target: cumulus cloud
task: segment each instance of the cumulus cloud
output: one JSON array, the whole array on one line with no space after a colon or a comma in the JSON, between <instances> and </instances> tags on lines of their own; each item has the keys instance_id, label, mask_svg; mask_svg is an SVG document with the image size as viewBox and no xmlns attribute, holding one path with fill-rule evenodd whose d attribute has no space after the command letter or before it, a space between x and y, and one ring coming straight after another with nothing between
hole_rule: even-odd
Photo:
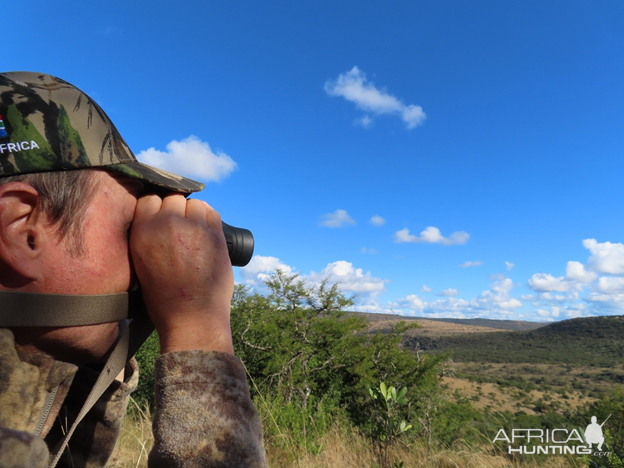
<instances>
[{"instance_id":1,"label":"cumulus cloud","mask_svg":"<svg viewBox=\"0 0 624 468\"><path fill-rule=\"evenodd\" d=\"M560 311L558 307L553 306L550 311L539 309L537 311L538 315L542 316L543 317L549 317L554 318L559 317L560 313Z\"/></svg>"},{"instance_id":2,"label":"cumulus cloud","mask_svg":"<svg viewBox=\"0 0 624 468\"><path fill-rule=\"evenodd\" d=\"M375 277L369 272L365 272L360 268L354 267L352 263L345 261L337 261L328 264L322 271L318 272L311 271L308 275L300 274L300 278L310 287L318 287L324 279L328 278L330 284L338 284L339 289L346 293L357 293L355 309L364 311L390 313L390 308L379 305L374 298L386 290L386 285L390 280ZM243 284L249 285L262 291L267 287L263 283L277 268L288 274L295 273L292 268L275 257L255 255L247 266L239 269Z\"/></svg>"},{"instance_id":3,"label":"cumulus cloud","mask_svg":"<svg viewBox=\"0 0 624 468\"><path fill-rule=\"evenodd\" d=\"M384 218L378 215L374 215L369 221L370 223L376 226L380 226L384 225L386 221L385 220Z\"/></svg>"},{"instance_id":4,"label":"cumulus cloud","mask_svg":"<svg viewBox=\"0 0 624 468\"><path fill-rule=\"evenodd\" d=\"M322 226L334 228L343 226L349 224L355 224L355 222L349 215L346 210L338 209L333 213L329 213L322 216L322 220L320 224Z\"/></svg>"},{"instance_id":5,"label":"cumulus cloud","mask_svg":"<svg viewBox=\"0 0 624 468\"><path fill-rule=\"evenodd\" d=\"M450 288L446 289L435 295L438 295L436 296L452 297L457 295L458 294L458 290L453 288Z\"/></svg>"},{"instance_id":6,"label":"cumulus cloud","mask_svg":"<svg viewBox=\"0 0 624 468\"><path fill-rule=\"evenodd\" d=\"M372 248L369 248L363 247L361 250L362 253L367 254L376 254L378 253L376 249Z\"/></svg>"},{"instance_id":7,"label":"cumulus cloud","mask_svg":"<svg viewBox=\"0 0 624 468\"><path fill-rule=\"evenodd\" d=\"M624 294L624 278L620 277L600 277L597 284L594 286L595 290L601 293L610 295L617 294Z\"/></svg>"},{"instance_id":8,"label":"cumulus cloud","mask_svg":"<svg viewBox=\"0 0 624 468\"><path fill-rule=\"evenodd\" d=\"M221 181L237 168L237 163L229 156L222 152L214 153L207 142L204 142L192 135L181 141L174 140L167 144L166 151L159 151L152 147L137 154L137 159L140 161L163 170L205 181Z\"/></svg>"},{"instance_id":9,"label":"cumulus cloud","mask_svg":"<svg viewBox=\"0 0 624 468\"><path fill-rule=\"evenodd\" d=\"M342 291L360 293L366 293L374 295L380 293L385 290L385 284L390 281L374 277L368 272L364 273L361 268L355 268L352 263L345 261L339 261L328 264L320 273L311 272L308 276L303 277L312 285L319 285L324 278L329 277L330 283L340 283L339 287Z\"/></svg>"},{"instance_id":10,"label":"cumulus cloud","mask_svg":"<svg viewBox=\"0 0 624 468\"><path fill-rule=\"evenodd\" d=\"M248 265L239 269L240 274L245 284L253 286L261 286L265 280L269 278L270 274L277 269L280 269L288 274L292 273L292 268L289 266L281 262L278 258L270 256L262 256L256 255L251 260Z\"/></svg>"},{"instance_id":11,"label":"cumulus cloud","mask_svg":"<svg viewBox=\"0 0 624 468\"><path fill-rule=\"evenodd\" d=\"M505 260L506 269L509 271L511 271L515 265L513 263L506 261Z\"/></svg>"},{"instance_id":12,"label":"cumulus cloud","mask_svg":"<svg viewBox=\"0 0 624 468\"><path fill-rule=\"evenodd\" d=\"M488 311L493 310L504 311L513 310L522 306L522 303L518 300L511 297L511 292L513 288L513 283L511 279L506 278L495 282L494 282L489 290L482 292L475 300L471 301L471 306L475 309Z\"/></svg>"},{"instance_id":13,"label":"cumulus cloud","mask_svg":"<svg viewBox=\"0 0 624 468\"><path fill-rule=\"evenodd\" d=\"M376 115L387 114L394 114L400 116L409 130L419 125L425 120L426 116L421 107L416 105L406 105L401 100L387 92L385 88L379 89L371 82L367 80L365 73L355 66L350 71L340 74L336 80L328 80L324 86L327 95L341 97L355 104L357 108ZM359 125L367 127L372 123L372 119L369 115L365 115L357 121Z\"/></svg>"},{"instance_id":14,"label":"cumulus cloud","mask_svg":"<svg viewBox=\"0 0 624 468\"><path fill-rule=\"evenodd\" d=\"M536 292L568 292L574 285L562 277L555 278L555 277L549 274L541 273L535 273L528 281L529 287Z\"/></svg>"},{"instance_id":15,"label":"cumulus cloud","mask_svg":"<svg viewBox=\"0 0 624 468\"><path fill-rule=\"evenodd\" d=\"M590 309L593 313L600 314L617 314L619 315L624 313L624 294L620 293L614 294L607 294L599 292L592 292L585 297L583 300L590 304Z\"/></svg>"},{"instance_id":16,"label":"cumulus cloud","mask_svg":"<svg viewBox=\"0 0 624 468\"><path fill-rule=\"evenodd\" d=\"M592 252L587 264L588 268L599 273L616 275L620 274L624 274L624 244L607 242L599 243L594 239L584 239L583 246Z\"/></svg>"},{"instance_id":17,"label":"cumulus cloud","mask_svg":"<svg viewBox=\"0 0 624 468\"><path fill-rule=\"evenodd\" d=\"M481 261L467 261L462 264L459 265L460 268L466 268L479 266L483 265L483 262Z\"/></svg>"},{"instance_id":18,"label":"cumulus cloud","mask_svg":"<svg viewBox=\"0 0 624 468\"><path fill-rule=\"evenodd\" d=\"M395 303L398 307L410 309L409 310L422 312L426 306L426 302L422 301L417 295L412 294L398 300Z\"/></svg>"},{"instance_id":19,"label":"cumulus cloud","mask_svg":"<svg viewBox=\"0 0 624 468\"><path fill-rule=\"evenodd\" d=\"M432 292L432 289L426 285L423 285L421 289L421 292L429 293Z\"/></svg>"},{"instance_id":20,"label":"cumulus cloud","mask_svg":"<svg viewBox=\"0 0 624 468\"><path fill-rule=\"evenodd\" d=\"M470 317L487 317L500 318L501 316L510 317L523 305L519 300L511 296L511 292L514 286L513 282L506 278L501 281L495 281L489 290L483 291L478 297L468 300L457 298L457 290L452 288L443 291L436 295L445 297L428 303L416 295L410 295L389 304L393 310L399 310L405 314L410 315L417 314L426 317L453 317L457 318ZM429 288L424 286L422 291L431 292Z\"/></svg>"},{"instance_id":21,"label":"cumulus cloud","mask_svg":"<svg viewBox=\"0 0 624 468\"><path fill-rule=\"evenodd\" d=\"M586 271L583 265L579 262L573 261L569 261L566 268L566 279L583 283L591 283L597 278L597 274L593 272Z\"/></svg>"},{"instance_id":22,"label":"cumulus cloud","mask_svg":"<svg viewBox=\"0 0 624 468\"><path fill-rule=\"evenodd\" d=\"M439 243L445 245L461 245L466 243L469 239L470 235L466 232L460 231L452 233L449 237L444 237L438 228L431 226L429 226L417 236L410 233L408 228L405 228L395 233L394 238L395 243Z\"/></svg>"}]
</instances>

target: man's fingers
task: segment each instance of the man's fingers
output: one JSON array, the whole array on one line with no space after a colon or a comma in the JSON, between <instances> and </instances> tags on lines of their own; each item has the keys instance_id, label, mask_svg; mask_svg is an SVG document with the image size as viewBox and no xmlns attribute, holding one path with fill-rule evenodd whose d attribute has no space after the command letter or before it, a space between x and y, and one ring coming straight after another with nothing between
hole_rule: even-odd
<instances>
[{"instance_id":1,"label":"man's fingers","mask_svg":"<svg viewBox=\"0 0 624 468\"><path fill-rule=\"evenodd\" d=\"M184 215L186 212L186 205L187 201L183 195L179 194L174 194L166 196L163 200L161 210L164 212L180 214Z\"/></svg>"},{"instance_id":2,"label":"man's fingers","mask_svg":"<svg viewBox=\"0 0 624 468\"><path fill-rule=\"evenodd\" d=\"M205 217L207 222L209 226L220 231L222 229L221 220L220 214L216 211L207 203L203 202L206 207Z\"/></svg>"},{"instance_id":3,"label":"man's fingers","mask_svg":"<svg viewBox=\"0 0 624 468\"><path fill-rule=\"evenodd\" d=\"M193 221L198 222L205 222L207 208L206 203L200 200L194 199L190 199L186 201L186 218Z\"/></svg>"},{"instance_id":4,"label":"man's fingers","mask_svg":"<svg viewBox=\"0 0 624 468\"><path fill-rule=\"evenodd\" d=\"M156 195L146 195L138 199L135 211L134 222L141 222L148 219L160 211L162 204L162 199Z\"/></svg>"}]
</instances>

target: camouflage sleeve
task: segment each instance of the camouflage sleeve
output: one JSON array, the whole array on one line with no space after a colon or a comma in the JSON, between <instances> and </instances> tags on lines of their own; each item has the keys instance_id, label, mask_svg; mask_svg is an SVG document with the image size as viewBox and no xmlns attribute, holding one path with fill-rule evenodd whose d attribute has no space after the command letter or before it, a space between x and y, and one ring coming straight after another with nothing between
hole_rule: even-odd
<instances>
[{"instance_id":1,"label":"camouflage sleeve","mask_svg":"<svg viewBox=\"0 0 624 468\"><path fill-rule=\"evenodd\" d=\"M138 366L134 358L126 366L124 382L114 381L83 419L76 429L61 460L57 467L72 467L97 468L105 466L113 451L128 405L130 393L135 390L138 383ZM74 421L86 397L91 390L99 373L93 370L83 367L78 371L64 405L59 414L60 421ZM56 423L46 438L47 444L54 446L68 429Z\"/></svg>"},{"instance_id":2,"label":"camouflage sleeve","mask_svg":"<svg viewBox=\"0 0 624 468\"><path fill-rule=\"evenodd\" d=\"M239 359L227 353L199 351L186 351L163 354L156 362L156 411L153 425L155 442L147 464L150 468L195 467L217 467L222 468L245 467L266 467L261 425L249 393L243 364Z\"/></svg>"},{"instance_id":3,"label":"camouflage sleeve","mask_svg":"<svg viewBox=\"0 0 624 468\"><path fill-rule=\"evenodd\" d=\"M46 468L48 464L49 456L48 448L42 439L30 433L0 427L0 466L4 467L19 468L25 467L34 468Z\"/></svg>"}]
</instances>

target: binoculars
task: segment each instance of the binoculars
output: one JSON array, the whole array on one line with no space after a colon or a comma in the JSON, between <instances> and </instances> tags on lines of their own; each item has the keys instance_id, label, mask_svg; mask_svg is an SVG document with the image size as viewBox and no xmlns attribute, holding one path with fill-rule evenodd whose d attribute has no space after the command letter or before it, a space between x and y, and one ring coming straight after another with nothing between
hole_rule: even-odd
<instances>
[{"instance_id":1,"label":"binoculars","mask_svg":"<svg viewBox=\"0 0 624 468\"><path fill-rule=\"evenodd\" d=\"M254 246L254 239L252 234L248 229L234 227L223 222L222 221L222 226L228 249L229 257L233 266L243 267L247 265L253 256Z\"/></svg>"}]
</instances>

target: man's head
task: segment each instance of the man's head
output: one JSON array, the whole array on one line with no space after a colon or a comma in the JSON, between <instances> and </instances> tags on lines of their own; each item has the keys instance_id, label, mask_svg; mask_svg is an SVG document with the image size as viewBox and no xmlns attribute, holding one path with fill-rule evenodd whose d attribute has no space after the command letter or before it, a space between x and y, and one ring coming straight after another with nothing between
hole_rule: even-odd
<instances>
[{"instance_id":1,"label":"man's head","mask_svg":"<svg viewBox=\"0 0 624 468\"><path fill-rule=\"evenodd\" d=\"M41 212L46 215L50 223L57 228L60 238L69 240L68 247L73 255L78 255L85 251L80 225L96 187L96 171L83 169L101 169L115 175L142 181L150 191L172 191L186 194L203 189L203 184L143 164L138 161L106 114L92 99L77 88L61 79L46 74L27 72L0 73L0 187L11 182L21 182L31 185L38 193Z\"/></svg>"},{"instance_id":2,"label":"man's head","mask_svg":"<svg viewBox=\"0 0 624 468\"><path fill-rule=\"evenodd\" d=\"M93 100L69 83L48 75L24 72L0 73L0 290L86 295L127 291L134 280L131 260L128 248L128 237L138 197L146 186L148 191L178 192L186 194L203 189L203 184L139 163L109 118ZM84 339L84 345L74 342L75 348L93 348L94 335L110 337L102 340L101 349L89 349L95 356L106 350L116 335L115 323L98 326L53 330L16 329L16 339L26 344L30 342L49 349L57 344Z\"/></svg>"}]
</instances>

